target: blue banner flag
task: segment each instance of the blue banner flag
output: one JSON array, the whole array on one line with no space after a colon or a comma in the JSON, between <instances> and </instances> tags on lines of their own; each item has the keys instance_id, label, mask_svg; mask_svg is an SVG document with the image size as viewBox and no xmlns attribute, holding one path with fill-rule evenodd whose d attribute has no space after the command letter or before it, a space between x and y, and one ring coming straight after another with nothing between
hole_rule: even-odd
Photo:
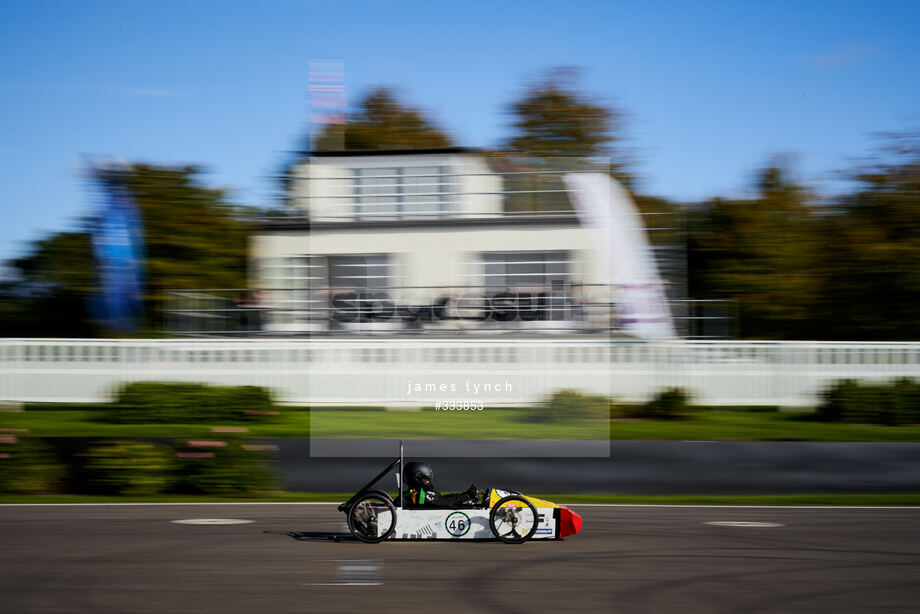
<instances>
[{"instance_id":1,"label":"blue banner flag","mask_svg":"<svg viewBox=\"0 0 920 614\"><path fill-rule=\"evenodd\" d=\"M92 233L93 249L98 268L101 290L94 309L100 322L110 330L126 332L136 330L143 313L143 232L141 219L132 196L123 186L104 185L104 202L95 220Z\"/></svg>"}]
</instances>

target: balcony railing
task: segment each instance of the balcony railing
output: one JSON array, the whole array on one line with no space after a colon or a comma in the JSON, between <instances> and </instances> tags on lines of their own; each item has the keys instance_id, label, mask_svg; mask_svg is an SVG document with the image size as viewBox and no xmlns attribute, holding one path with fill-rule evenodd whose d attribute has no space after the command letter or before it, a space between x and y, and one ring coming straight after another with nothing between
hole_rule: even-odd
<instances>
[{"instance_id":1,"label":"balcony railing","mask_svg":"<svg viewBox=\"0 0 920 614\"><path fill-rule=\"evenodd\" d=\"M371 289L338 288L210 289L167 291L164 330L171 336L285 336L370 334L459 336L512 333L527 335L618 335L623 333L610 287L601 285L559 286L518 288L499 288L492 286L384 286ZM679 335L685 338L726 338L732 335L731 305L724 301L670 301L671 312Z\"/></svg>"},{"instance_id":2,"label":"balcony railing","mask_svg":"<svg viewBox=\"0 0 920 614\"><path fill-rule=\"evenodd\" d=\"M576 217L562 174L585 172L608 172L610 166L600 165L595 167L566 170L524 170L488 172L388 173L355 175L343 171L331 176L311 175L293 179L310 188L296 191L292 209L269 212L261 221L274 224L308 222L317 224L386 221L435 221L440 220L513 218L568 219ZM646 231L673 230L677 224L674 214L663 212L647 212L642 214L647 220Z\"/></svg>"}]
</instances>

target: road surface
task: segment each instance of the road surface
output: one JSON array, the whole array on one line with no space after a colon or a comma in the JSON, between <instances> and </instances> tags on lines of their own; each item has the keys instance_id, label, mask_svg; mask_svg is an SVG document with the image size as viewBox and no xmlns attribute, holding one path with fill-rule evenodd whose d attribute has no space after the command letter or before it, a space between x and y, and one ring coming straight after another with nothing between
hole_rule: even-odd
<instances>
[{"instance_id":1,"label":"road surface","mask_svg":"<svg viewBox=\"0 0 920 614\"><path fill-rule=\"evenodd\" d=\"M507 545L494 542L390 542L372 545L330 538L343 532L343 517L333 505L283 504L0 506L0 611L7 613L243 612L275 614L313 612L500 612L504 614L551 612L697 613L914 612L920 601L920 508L733 508L719 507L571 506L585 518L582 533L561 541ZM239 524L212 524L215 519L251 521ZM207 524L178 524L176 520L204 520Z\"/></svg>"},{"instance_id":2,"label":"road surface","mask_svg":"<svg viewBox=\"0 0 920 614\"><path fill-rule=\"evenodd\" d=\"M577 457L580 442L426 441L406 441L407 459L424 458L434 466L437 485L444 490L465 490L471 482L480 486L509 487L526 492L560 493L677 494L736 494L915 492L920 491L920 442L842 442L616 441L610 443L607 458ZM264 439L278 447L278 468L285 490L304 492L346 492L358 489L397 455L398 443L376 446L357 440L330 440L338 451L338 458L311 457L311 442L306 439ZM390 450L378 458L363 458L368 451ZM396 490L395 478L382 481L383 487ZM502 459L487 455L504 449Z\"/></svg>"}]
</instances>

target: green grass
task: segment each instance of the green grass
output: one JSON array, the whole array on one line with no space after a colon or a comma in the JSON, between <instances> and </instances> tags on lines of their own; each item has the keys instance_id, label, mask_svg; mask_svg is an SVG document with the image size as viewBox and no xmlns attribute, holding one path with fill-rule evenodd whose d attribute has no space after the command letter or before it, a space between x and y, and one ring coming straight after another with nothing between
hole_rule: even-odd
<instances>
[{"instance_id":1,"label":"green grass","mask_svg":"<svg viewBox=\"0 0 920 614\"><path fill-rule=\"evenodd\" d=\"M306 438L313 437L489 439L603 439L605 425L596 421L576 420L564 423L542 423L526 421L528 410L523 408L451 412L447 411L391 412L374 409L327 409L311 412L301 407L284 407L276 420L264 423L245 422L213 424L157 424L123 425L106 422L101 418L105 410L92 408L62 409L49 406L27 406L24 412L0 412L0 428L28 429L31 435L49 437L199 437L212 436L211 426L246 427L248 436ZM920 441L920 425L900 426L825 423L805 420L811 414L804 412L765 412L718 410L695 410L687 419L674 421L614 420L609 423L611 440L770 440L835 441Z\"/></svg>"},{"instance_id":2,"label":"green grass","mask_svg":"<svg viewBox=\"0 0 920 614\"><path fill-rule=\"evenodd\" d=\"M792 506L823 505L880 506L920 506L920 493L893 493L889 494L819 494L719 496L693 495L678 495L656 496L601 494L534 494L534 496L559 503L579 504L584 503L685 505L788 505ZM149 503L268 502L344 502L351 494L339 493L300 493L292 492L266 494L243 498L239 497L189 496L171 495L136 497L116 497L77 495L0 495L0 504L45 503L123 503L128 502Z\"/></svg>"}]
</instances>

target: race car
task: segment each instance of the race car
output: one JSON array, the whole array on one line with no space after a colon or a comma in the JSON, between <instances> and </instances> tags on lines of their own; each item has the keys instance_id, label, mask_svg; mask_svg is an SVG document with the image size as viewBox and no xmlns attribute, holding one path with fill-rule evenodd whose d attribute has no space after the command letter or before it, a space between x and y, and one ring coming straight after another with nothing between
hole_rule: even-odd
<instances>
[{"instance_id":1,"label":"race car","mask_svg":"<svg viewBox=\"0 0 920 614\"><path fill-rule=\"evenodd\" d=\"M347 525L352 535L361 542L376 543L389 539L425 539L468 540L497 539L506 543L522 543L531 539L560 539L577 533L582 527L582 518L567 507L513 491L492 488L479 492L475 500L457 507L448 508L409 506L403 504L403 448L401 443L399 457L347 501L337 508L347 516ZM398 465L397 480L401 493L395 500L387 493L373 487Z\"/></svg>"}]
</instances>

